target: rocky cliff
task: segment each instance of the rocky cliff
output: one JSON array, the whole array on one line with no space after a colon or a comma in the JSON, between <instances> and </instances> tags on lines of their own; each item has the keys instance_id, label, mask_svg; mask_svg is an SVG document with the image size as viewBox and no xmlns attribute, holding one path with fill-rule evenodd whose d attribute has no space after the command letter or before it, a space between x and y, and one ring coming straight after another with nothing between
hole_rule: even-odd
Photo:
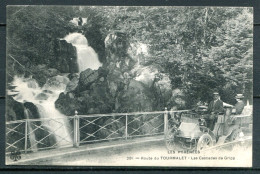
<instances>
[{"instance_id":1,"label":"rocky cliff","mask_svg":"<svg viewBox=\"0 0 260 174\"><path fill-rule=\"evenodd\" d=\"M66 115L74 115L76 109L80 115L88 114L111 113L121 113L143 111L151 111L155 110L157 101L155 100L161 96L155 96L151 87L139 81L135 80L136 73L134 73L134 69L136 62L127 52L130 45L127 37L124 33L118 32L113 32L107 36L105 41L106 51L106 62L97 70L87 69L79 74L70 74L69 76L71 80L68 84L65 92L61 93L58 99L55 103L56 108L62 113ZM124 134L124 121L120 122L112 122L116 118L105 117L99 119L96 124L104 125L110 122L109 129L104 132L99 132L99 138L105 138L108 133L108 130L113 131L118 130L117 134ZM151 119L154 117L144 116L138 118L139 122L133 121L132 126L136 128L145 123L147 123L139 130L143 133L150 133L152 127L160 125L164 120L160 119L156 121ZM83 128L82 132L84 129L93 130L99 129L94 125L88 125L87 128ZM84 123L83 119L81 124L87 124L88 122ZM130 120L135 118L131 117Z\"/></svg>"},{"instance_id":2,"label":"rocky cliff","mask_svg":"<svg viewBox=\"0 0 260 174\"><path fill-rule=\"evenodd\" d=\"M120 32L115 32L108 35L105 42L106 48L106 62L103 66L97 70L88 69L82 72L78 76L74 74L74 76L69 84L68 84L66 92L62 93L56 102L56 106L64 115L72 115L76 109L81 114L101 113L122 112L147 111L153 110L153 102L150 97L152 94L148 87L144 84L134 79L134 75L131 71L136 63L127 53L130 44L125 34Z\"/></svg>"},{"instance_id":3,"label":"rocky cliff","mask_svg":"<svg viewBox=\"0 0 260 174\"><path fill-rule=\"evenodd\" d=\"M74 73L78 72L77 58L77 54L76 49L72 44L68 43L64 40L57 40L55 41L54 50L54 56L55 58L53 63L53 67L54 67L62 73Z\"/></svg>"}]
</instances>

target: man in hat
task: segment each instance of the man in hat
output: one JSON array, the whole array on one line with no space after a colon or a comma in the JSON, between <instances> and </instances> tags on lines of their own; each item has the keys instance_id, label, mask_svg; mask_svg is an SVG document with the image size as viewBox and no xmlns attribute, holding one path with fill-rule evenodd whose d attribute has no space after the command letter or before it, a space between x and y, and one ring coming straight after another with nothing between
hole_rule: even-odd
<instances>
[{"instance_id":1,"label":"man in hat","mask_svg":"<svg viewBox=\"0 0 260 174\"><path fill-rule=\"evenodd\" d=\"M212 131L214 128L214 126L217 119L219 113L223 113L224 112L223 101L221 100L218 92L214 92L213 95L213 101L210 102L208 107L208 111L207 111L209 115L208 118L208 126Z\"/></svg>"},{"instance_id":2,"label":"man in hat","mask_svg":"<svg viewBox=\"0 0 260 174\"><path fill-rule=\"evenodd\" d=\"M244 96L241 94L237 94L236 98L237 102L234 107L235 109L235 113L237 114L241 114L243 110L245 105L243 101Z\"/></svg>"},{"instance_id":3,"label":"man in hat","mask_svg":"<svg viewBox=\"0 0 260 174\"><path fill-rule=\"evenodd\" d=\"M213 95L213 102L212 100L209 104L208 111L208 113L212 113L216 114L219 113L223 113L224 109L223 108L223 101L221 100L218 92L214 92Z\"/></svg>"}]
</instances>

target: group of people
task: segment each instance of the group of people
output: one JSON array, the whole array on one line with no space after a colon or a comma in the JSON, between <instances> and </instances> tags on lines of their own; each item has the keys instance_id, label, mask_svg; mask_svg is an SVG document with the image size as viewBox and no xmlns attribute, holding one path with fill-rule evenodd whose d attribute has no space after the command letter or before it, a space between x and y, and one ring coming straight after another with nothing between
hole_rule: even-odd
<instances>
[{"instance_id":1,"label":"group of people","mask_svg":"<svg viewBox=\"0 0 260 174\"><path fill-rule=\"evenodd\" d=\"M213 101L210 102L208 108L207 112L208 116L207 120L208 124L208 126L212 131L214 128L214 126L216 121L219 114L224 112L224 103L220 98L220 96L218 92L214 92L213 95ZM233 113L236 114L241 114L243 110L245 105L243 101L244 96L241 94L237 94L236 99L237 103L234 105L233 109Z\"/></svg>"},{"instance_id":2,"label":"group of people","mask_svg":"<svg viewBox=\"0 0 260 174\"><path fill-rule=\"evenodd\" d=\"M204 123L202 124L206 124L209 129L213 131L215 124L217 121L219 115L221 115L225 114L224 111L225 111L224 108L226 106L232 107L232 113L237 115L241 114L245 106L244 102L243 101L244 96L241 94L237 94L235 98L236 98L237 103L233 106L223 102L220 98L220 96L218 92L214 92L213 95L213 100L209 103L208 107L204 106L203 108L204 118ZM170 119L173 123L173 125L179 126L181 122L181 113L175 113L171 112L173 113L169 113ZM206 112L205 113L205 109L207 108ZM173 108L170 110L174 110Z\"/></svg>"}]
</instances>

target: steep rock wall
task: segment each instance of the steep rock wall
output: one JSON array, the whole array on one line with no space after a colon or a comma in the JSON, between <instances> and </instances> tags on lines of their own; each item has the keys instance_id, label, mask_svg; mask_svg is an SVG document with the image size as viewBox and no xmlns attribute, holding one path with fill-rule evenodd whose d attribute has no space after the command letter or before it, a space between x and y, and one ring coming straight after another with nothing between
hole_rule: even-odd
<instances>
[{"instance_id":1,"label":"steep rock wall","mask_svg":"<svg viewBox=\"0 0 260 174\"><path fill-rule=\"evenodd\" d=\"M76 49L72 44L68 43L64 40L57 40L55 41L54 50L54 59L52 63L53 67L60 71L62 73L73 73L78 72L77 58L77 54Z\"/></svg>"}]
</instances>

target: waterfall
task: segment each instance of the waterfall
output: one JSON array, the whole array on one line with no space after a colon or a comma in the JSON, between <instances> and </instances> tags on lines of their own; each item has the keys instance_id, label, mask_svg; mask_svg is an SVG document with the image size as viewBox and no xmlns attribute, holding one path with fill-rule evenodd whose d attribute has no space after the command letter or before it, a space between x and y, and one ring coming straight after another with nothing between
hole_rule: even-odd
<instances>
[{"instance_id":1,"label":"waterfall","mask_svg":"<svg viewBox=\"0 0 260 174\"><path fill-rule=\"evenodd\" d=\"M88 68L95 70L102 66L102 65L99 60L98 57L97 53L95 52L93 48L88 45L88 42L84 35L80 33L72 33L68 35L63 39L70 43L77 48L77 61L79 68L79 72L86 70Z\"/></svg>"},{"instance_id":2,"label":"waterfall","mask_svg":"<svg viewBox=\"0 0 260 174\"><path fill-rule=\"evenodd\" d=\"M38 151L37 150L37 144L35 134L31 133L29 135L29 141L31 146L30 146L31 148L30 149L34 152ZM32 117L32 115L29 109L25 108L24 111L24 113L26 117L26 119L28 119ZM33 130L30 124L28 124L28 130L29 132L33 132Z\"/></svg>"},{"instance_id":3,"label":"waterfall","mask_svg":"<svg viewBox=\"0 0 260 174\"><path fill-rule=\"evenodd\" d=\"M72 137L71 139L69 124L66 116L60 113L55 107L55 102L58 98L60 93L64 91L69 80L67 77L61 76L57 76L47 80L46 84L41 88L34 79L30 78L24 78L15 76L12 84L15 88L8 92L9 95L14 95L13 98L17 101L23 103L27 102L31 102L37 107L40 117L44 119L41 123L41 129L49 128L44 132L52 132L56 140L57 146L72 145ZM31 143L31 148L35 142L35 135L29 136ZM25 109L25 114L27 118L31 117L30 113ZM30 128L29 131L33 131Z\"/></svg>"}]
</instances>

